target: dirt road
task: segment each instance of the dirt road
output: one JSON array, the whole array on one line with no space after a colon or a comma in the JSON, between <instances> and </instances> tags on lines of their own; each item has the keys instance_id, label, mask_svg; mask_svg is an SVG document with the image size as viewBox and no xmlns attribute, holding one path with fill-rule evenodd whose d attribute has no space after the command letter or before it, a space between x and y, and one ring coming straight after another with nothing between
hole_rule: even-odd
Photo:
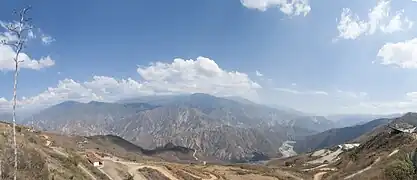
<instances>
[{"instance_id":1,"label":"dirt road","mask_svg":"<svg viewBox=\"0 0 417 180\"><path fill-rule=\"evenodd\" d=\"M83 165L79 164L78 165L78 166L83 172L89 176L91 176L89 177L93 180L97 180L95 176L87 169Z\"/></svg>"},{"instance_id":2,"label":"dirt road","mask_svg":"<svg viewBox=\"0 0 417 180\"><path fill-rule=\"evenodd\" d=\"M134 180L148 180L137 170L144 168L148 168L153 169L158 171L165 176L171 180L180 180L172 174L169 170L164 167L153 165L148 165L141 163L125 161L115 158L105 157L104 160L111 161L115 163L119 163L124 165L128 167L128 173L134 176ZM201 177L199 177L195 175L190 174L190 175L203 180L215 180L218 178L212 174L210 174L210 179L205 179Z\"/></svg>"},{"instance_id":3,"label":"dirt road","mask_svg":"<svg viewBox=\"0 0 417 180\"><path fill-rule=\"evenodd\" d=\"M380 157L378 157L372 164L365 168L355 173L344 178L345 180L348 179L352 178L357 175L362 173L372 168L372 166L380 161Z\"/></svg>"}]
</instances>

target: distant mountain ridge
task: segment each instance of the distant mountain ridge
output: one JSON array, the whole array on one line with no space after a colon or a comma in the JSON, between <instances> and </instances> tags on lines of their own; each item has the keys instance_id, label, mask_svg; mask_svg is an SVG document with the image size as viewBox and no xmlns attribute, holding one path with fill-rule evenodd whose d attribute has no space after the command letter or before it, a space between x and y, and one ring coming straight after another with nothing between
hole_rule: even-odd
<instances>
[{"instance_id":1,"label":"distant mountain ridge","mask_svg":"<svg viewBox=\"0 0 417 180\"><path fill-rule=\"evenodd\" d=\"M323 118L302 116L255 103L243 103L228 99L204 94L193 94L190 95L151 97L114 103L94 102L85 103L71 102L65 102L48 108L33 116L35 126L44 129L67 134L88 135L102 135L113 134L124 138L145 148L156 148L172 142L176 145L196 149L208 156L215 156L221 159L244 159L256 152L272 156L278 156L279 148L284 141L307 135L332 128L331 122ZM28 118L25 122L30 122L33 118Z\"/></svg>"},{"instance_id":2,"label":"distant mountain ridge","mask_svg":"<svg viewBox=\"0 0 417 180\"><path fill-rule=\"evenodd\" d=\"M394 113L396 114L379 115L375 114L350 114L344 115L342 114L338 115L334 115L324 116L328 119L333 121L340 127L346 127L364 124L368 122L376 119L387 118L393 118L400 117L404 114L398 113Z\"/></svg>"}]
</instances>

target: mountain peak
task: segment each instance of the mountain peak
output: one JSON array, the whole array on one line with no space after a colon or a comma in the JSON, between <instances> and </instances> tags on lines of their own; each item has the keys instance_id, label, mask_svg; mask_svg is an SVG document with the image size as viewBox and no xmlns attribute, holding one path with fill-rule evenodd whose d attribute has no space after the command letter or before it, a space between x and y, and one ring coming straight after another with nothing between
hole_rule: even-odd
<instances>
[{"instance_id":1,"label":"mountain peak","mask_svg":"<svg viewBox=\"0 0 417 180\"><path fill-rule=\"evenodd\" d=\"M209 94L201 93L194 93L189 96L194 97L205 97L210 98L208 97L212 98L216 98L217 97Z\"/></svg>"},{"instance_id":2,"label":"mountain peak","mask_svg":"<svg viewBox=\"0 0 417 180\"><path fill-rule=\"evenodd\" d=\"M56 105L57 106L71 106L81 104L83 103L76 101L65 101Z\"/></svg>"}]
</instances>

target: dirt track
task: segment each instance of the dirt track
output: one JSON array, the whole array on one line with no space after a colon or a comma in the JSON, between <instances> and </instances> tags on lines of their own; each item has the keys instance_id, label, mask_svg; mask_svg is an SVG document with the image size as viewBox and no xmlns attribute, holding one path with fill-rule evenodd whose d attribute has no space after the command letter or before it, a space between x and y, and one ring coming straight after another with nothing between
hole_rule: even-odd
<instances>
[{"instance_id":1,"label":"dirt track","mask_svg":"<svg viewBox=\"0 0 417 180\"><path fill-rule=\"evenodd\" d=\"M156 165L148 165L141 163L132 162L126 161L122 161L114 158L106 157L107 158L103 158L103 160L108 161L110 161L114 163L119 163L124 165L128 167L128 173L134 176L134 180L148 180L137 170L139 169L146 168L150 168L158 171L162 174L168 178L172 180L180 180L174 176L169 170L164 167L163 167ZM203 180L215 180L218 178L212 174L210 174L211 178L209 179L204 179L206 178L196 176L196 175L191 174L189 175L193 176L197 178L201 178ZM111 178L113 179L111 180L119 180L117 179ZM110 163L104 163L104 165L105 165Z\"/></svg>"}]
</instances>

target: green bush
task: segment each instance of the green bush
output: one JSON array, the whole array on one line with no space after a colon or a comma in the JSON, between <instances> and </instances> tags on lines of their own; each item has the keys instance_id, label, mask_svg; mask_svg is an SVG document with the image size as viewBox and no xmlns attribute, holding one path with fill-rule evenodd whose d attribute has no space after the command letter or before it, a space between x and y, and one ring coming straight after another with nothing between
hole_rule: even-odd
<instances>
[{"instance_id":1,"label":"green bush","mask_svg":"<svg viewBox=\"0 0 417 180\"><path fill-rule=\"evenodd\" d=\"M387 179L398 180L412 180L416 178L416 177L413 165L408 161L395 160L394 162L393 162L385 168L384 173Z\"/></svg>"}]
</instances>

